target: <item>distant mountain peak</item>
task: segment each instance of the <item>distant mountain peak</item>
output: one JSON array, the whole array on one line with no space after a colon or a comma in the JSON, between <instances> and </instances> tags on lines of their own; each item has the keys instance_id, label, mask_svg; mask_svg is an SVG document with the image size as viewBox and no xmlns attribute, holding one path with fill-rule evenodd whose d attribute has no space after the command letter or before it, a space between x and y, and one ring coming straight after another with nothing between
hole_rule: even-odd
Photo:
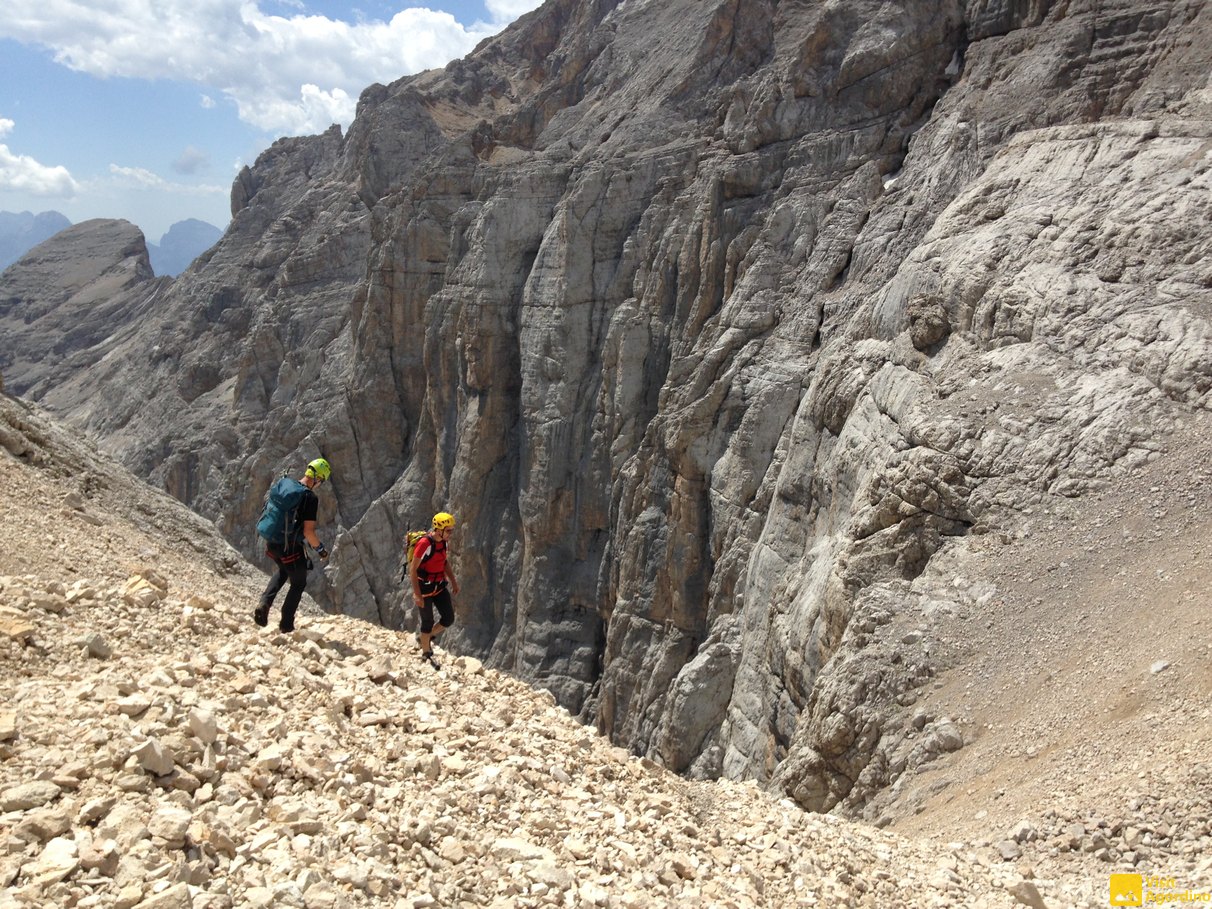
<instances>
[{"instance_id":1,"label":"distant mountain peak","mask_svg":"<svg viewBox=\"0 0 1212 909\"><path fill-rule=\"evenodd\" d=\"M17 213L0 210L0 270L6 268L35 246L72 224L67 217L56 211L47 211L34 214L28 211Z\"/></svg>"},{"instance_id":2,"label":"distant mountain peak","mask_svg":"<svg viewBox=\"0 0 1212 909\"><path fill-rule=\"evenodd\" d=\"M175 276L185 270L195 258L216 243L224 233L218 227L198 219L190 218L173 224L161 238L159 244L148 243L148 250L153 268L157 276Z\"/></svg>"}]
</instances>

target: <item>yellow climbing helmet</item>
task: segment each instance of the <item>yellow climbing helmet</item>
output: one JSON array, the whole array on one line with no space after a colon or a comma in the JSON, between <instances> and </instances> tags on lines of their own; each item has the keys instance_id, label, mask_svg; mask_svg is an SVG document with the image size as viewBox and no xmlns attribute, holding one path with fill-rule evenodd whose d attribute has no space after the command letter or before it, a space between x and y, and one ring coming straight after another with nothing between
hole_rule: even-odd
<instances>
[{"instance_id":1,"label":"yellow climbing helmet","mask_svg":"<svg viewBox=\"0 0 1212 909\"><path fill-rule=\"evenodd\" d=\"M453 529L455 525L455 518L451 514L444 512L439 512L433 516L432 526L434 530L444 530Z\"/></svg>"},{"instance_id":2,"label":"yellow climbing helmet","mask_svg":"<svg viewBox=\"0 0 1212 909\"><path fill-rule=\"evenodd\" d=\"M311 461L307 467L307 475L312 476L322 481L327 481L331 473L331 469L328 461L323 458L318 458Z\"/></svg>"}]
</instances>

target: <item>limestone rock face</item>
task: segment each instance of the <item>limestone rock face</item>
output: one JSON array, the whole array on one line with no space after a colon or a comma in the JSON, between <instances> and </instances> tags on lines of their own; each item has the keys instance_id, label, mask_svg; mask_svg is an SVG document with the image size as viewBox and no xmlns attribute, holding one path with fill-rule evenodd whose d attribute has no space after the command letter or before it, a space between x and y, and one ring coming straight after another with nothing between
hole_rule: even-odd
<instances>
[{"instance_id":1,"label":"limestone rock face","mask_svg":"<svg viewBox=\"0 0 1212 909\"><path fill-rule=\"evenodd\" d=\"M88 368L95 359L94 348L117 328L134 327L165 283L154 282L145 241L140 229L126 221L94 219L63 229L24 254L0 275L0 365L9 378L9 393L41 398L60 378Z\"/></svg>"},{"instance_id":2,"label":"limestone rock face","mask_svg":"<svg viewBox=\"0 0 1212 909\"><path fill-rule=\"evenodd\" d=\"M458 515L457 564L463 591L452 645L553 691L559 702L627 747L691 775L751 778L780 787L810 808L853 807L956 738L940 727L934 751L900 754L896 700L930 675L929 654L885 672L857 657L858 621L880 626L903 605L905 582L947 584L931 563L975 534L1013 534L1021 510L1057 496L1077 496L1150 456L1183 410L1207 407L1212 378L1209 157L1212 14L1202 2L957 3L593 2L551 1L460 62L365 92L350 132L276 142L232 187L233 222L223 240L121 330L94 339L88 371L56 363L53 382L15 361L1 363L7 380L98 435L132 467L209 517L249 556L263 492L278 473L322 453L335 469L321 496L321 537L337 546L315 594L327 608L399 629L416 622L397 580L402 535L442 507Z\"/></svg>"}]
</instances>

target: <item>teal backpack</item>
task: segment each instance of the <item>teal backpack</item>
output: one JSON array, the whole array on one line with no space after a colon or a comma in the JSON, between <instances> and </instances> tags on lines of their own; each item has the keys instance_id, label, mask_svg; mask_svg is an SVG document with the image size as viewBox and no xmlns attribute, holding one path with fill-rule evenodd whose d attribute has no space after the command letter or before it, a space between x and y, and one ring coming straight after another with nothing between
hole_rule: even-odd
<instances>
[{"instance_id":1,"label":"teal backpack","mask_svg":"<svg viewBox=\"0 0 1212 909\"><path fill-rule=\"evenodd\" d=\"M298 517L298 511L307 487L297 479L284 476L276 481L269 490L262 514L257 524L257 534L268 543L287 550L298 544L302 529Z\"/></svg>"}]
</instances>

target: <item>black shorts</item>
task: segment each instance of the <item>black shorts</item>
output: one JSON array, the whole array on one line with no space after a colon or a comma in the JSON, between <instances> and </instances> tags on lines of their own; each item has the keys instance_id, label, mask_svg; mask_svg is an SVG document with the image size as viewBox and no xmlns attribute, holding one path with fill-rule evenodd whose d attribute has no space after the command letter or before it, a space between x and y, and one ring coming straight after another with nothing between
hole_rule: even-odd
<instances>
[{"instance_id":1,"label":"black shorts","mask_svg":"<svg viewBox=\"0 0 1212 909\"><path fill-rule=\"evenodd\" d=\"M453 606L449 590L444 582L439 585L432 585L422 581L423 604L419 609L421 620L421 631L428 634L434 626L434 614L436 609L440 625L448 628L452 626L455 620ZM440 586L438 592L431 595L427 595L432 588Z\"/></svg>"}]
</instances>

